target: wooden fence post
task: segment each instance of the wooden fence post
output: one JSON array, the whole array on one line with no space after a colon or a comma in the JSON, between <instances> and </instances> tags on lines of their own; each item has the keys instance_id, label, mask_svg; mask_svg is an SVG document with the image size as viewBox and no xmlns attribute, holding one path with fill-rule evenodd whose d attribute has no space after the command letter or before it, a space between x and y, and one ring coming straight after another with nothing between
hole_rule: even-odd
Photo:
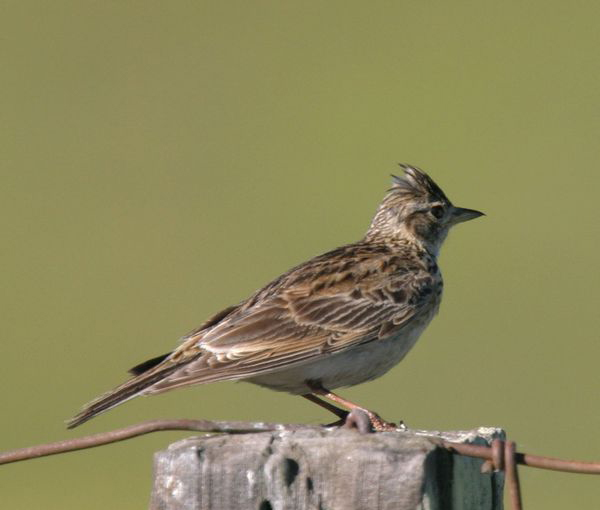
<instances>
[{"instance_id":1,"label":"wooden fence post","mask_svg":"<svg viewBox=\"0 0 600 510\"><path fill-rule=\"evenodd\" d=\"M503 473L481 474L481 460L455 455L436 445L436 438L489 445L492 439L503 436L501 429L483 428L466 432L436 432L412 431L360 434L354 430L308 427L302 430L269 432L238 435L218 435L190 438L173 444L155 455L155 477L150 509L155 510L414 510L498 510L502 508Z\"/></svg>"}]
</instances>

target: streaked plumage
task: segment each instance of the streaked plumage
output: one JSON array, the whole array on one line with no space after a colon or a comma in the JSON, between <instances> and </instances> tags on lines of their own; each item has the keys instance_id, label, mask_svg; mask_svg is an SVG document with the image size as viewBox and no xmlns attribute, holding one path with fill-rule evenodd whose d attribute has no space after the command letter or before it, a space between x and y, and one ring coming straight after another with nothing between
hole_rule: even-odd
<instances>
[{"instance_id":1,"label":"streaked plumage","mask_svg":"<svg viewBox=\"0 0 600 510\"><path fill-rule=\"evenodd\" d=\"M239 304L226 309L183 338L181 345L171 353L145 362L132 369L133 378L87 405L68 425L73 427L135 396L154 394L183 386L225 380L244 380L274 389L297 394L311 393L313 384L328 389L357 384L380 376L402 359L438 310L442 292L442 278L435 259L451 225L480 216L480 212L454 207L439 187L424 172L403 164L406 176L393 178L393 185L383 200L363 240L341 247L312 259L288 271Z\"/></svg>"}]
</instances>

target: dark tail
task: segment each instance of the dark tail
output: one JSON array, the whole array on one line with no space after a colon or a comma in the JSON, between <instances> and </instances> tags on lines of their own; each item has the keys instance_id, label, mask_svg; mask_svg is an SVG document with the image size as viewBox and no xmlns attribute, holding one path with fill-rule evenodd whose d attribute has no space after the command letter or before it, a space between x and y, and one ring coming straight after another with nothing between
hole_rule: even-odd
<instances>
[{"instance_id":1,"label":"dark tail","mask_svg":"<svg viewBox=\"0 0 600 510\"><path fill-rule=\"evenodd\" d=\"M152 368L153 368L161 363L166 360L171 353L167 353L148 360L133 367L128 371L131 375L138 376Z\"/></svg>"},{"instance_id":2,"label":"dark tail","mask_svg":"<svg viewBox=\"0 0 600 510\"><path fill-rule=\"evenodd\" d=\"M172 363L165 359L169 356L165 355L145 362L135 367L131 370L136 376L84 406L84 408L75 416L67 422L67 428L71 429L76 427L96 416L123 403L128 400L137 396L152 385L161 380L181 367L181 363Z\"/></svg>"}]
</instances>

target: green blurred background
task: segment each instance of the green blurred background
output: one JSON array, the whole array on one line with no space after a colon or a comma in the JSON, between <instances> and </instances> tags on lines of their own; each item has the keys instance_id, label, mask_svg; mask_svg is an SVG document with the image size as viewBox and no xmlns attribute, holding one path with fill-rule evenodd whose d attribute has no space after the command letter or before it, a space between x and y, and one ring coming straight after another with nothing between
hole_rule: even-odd
<instances>
[{"instance_id":1,"label":"green blurred background","mask_svg":"<svg viewBox=\"0 0 600 510\"><path fill-rule=\"evenodd\" d=\"M88 400L124 380L128 367L176 346L177 339L224 306L236 302L294 264L362 236L400 160L427 169L458 205L484 210L488 216L454 230L440 257L447 287L441 311L408 358L388 376L342 393L416 429L462 429L485 425L503 426L524 451L568 458L600 459L598 268L600 89L598 2L158 2L4 2L0 6L1 96L0 224L2 233L0 443L2 450L107 430L150 418L180 417L322 423L331 417L305 400L243 384L220 383L130 402L71 432L62 423ZM0 474L2 509L141 509L147 506L151 485L152 453L187 433L164 433L98 449L1 467ZM522 469L525 508L562 509L599 499L599 478Z\"/></svg>"}]
</instances>

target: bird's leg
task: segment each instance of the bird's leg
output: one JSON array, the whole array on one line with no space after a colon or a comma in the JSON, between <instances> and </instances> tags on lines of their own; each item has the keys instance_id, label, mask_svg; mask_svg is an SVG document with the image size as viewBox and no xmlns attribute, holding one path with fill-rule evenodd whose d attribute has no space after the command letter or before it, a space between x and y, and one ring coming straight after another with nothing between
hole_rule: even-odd
<instances>
[{"instance_id":1,"label":"bird's leg","mask_svg":"<svg viewBox=\"0 0 600 510\"><path fill-rule=\"evenodd\" d=\"M320 383L312 381L307 381L307 384L312 393L310 400L316 403L316 399L320 401L320 405L330 410L330 408L325 406L326 403L316 397L316 395L320 396L337 403L351 410L360 410L367 414L374 430L379 431L387 431L398 430L398 428L395 424L387 422L380 417L375 413L356 404L324 388ZM329 405L332 407L339 410L336 406ZM337 412L334 414L341 416Z\"/></svg>"},{"instance_id":2,"label":"bird's leg","mask_svg":"<svg viewBox=\"0 0 600 510\"><path fill-rule=\"evenodd\" d=\"M344 424L348 415L348 411L342 409L332 404L321 399L314 394L308 393L301 396L331 412L340 418L339 420L331 424L325 426L336 426Z\"/></svg>"}]
</instances>

